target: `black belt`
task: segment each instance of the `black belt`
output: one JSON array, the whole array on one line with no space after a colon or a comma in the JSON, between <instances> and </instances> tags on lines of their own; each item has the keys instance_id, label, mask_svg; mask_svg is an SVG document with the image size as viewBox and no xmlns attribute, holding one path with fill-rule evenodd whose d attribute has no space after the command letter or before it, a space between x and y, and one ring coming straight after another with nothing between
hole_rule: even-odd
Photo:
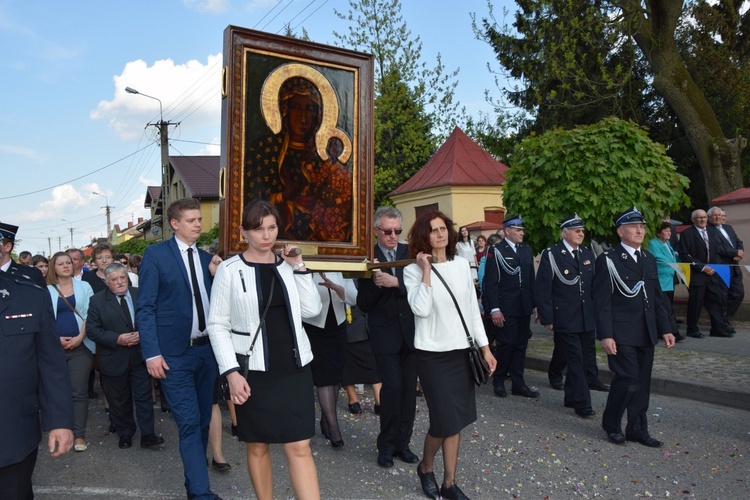
<instances>
[{"instance_id":1,"label":"black belt","mask_svg":"<svg viewBox=\"0 0 750 500\"><path fill-rule=\"evenodd\" d=\"M200 337L191 338L189 342L189 346L199 346L208 344L210 341L208 335L200 336Z\"/></svg>"}]
</instances>

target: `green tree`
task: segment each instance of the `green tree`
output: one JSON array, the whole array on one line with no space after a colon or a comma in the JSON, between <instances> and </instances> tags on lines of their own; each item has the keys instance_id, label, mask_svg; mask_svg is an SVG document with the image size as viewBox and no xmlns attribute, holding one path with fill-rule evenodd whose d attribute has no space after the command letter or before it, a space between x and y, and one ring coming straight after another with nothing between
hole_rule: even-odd
<instances>
[{"instance_id":1,"label":"green tree","mask_svg":"<svg viewBox=\"0 0 750 500\"><path fill-rule=\"evenodd\" d=\"M344 33L333 32L339 43L347 47L373 54L375 58L375 160L374 171L376 191L375 203L387 203L387 194L405 181L426 163L440 141L445 140L463 114L454 98L458 70L447 72L438 53L436 65L430 68L421 58L422 43L419 36L413 36L402 16L400 0L349 0L347 13L335 11L338 17L348 23L348 31Z\"/></svg>"},{"instance_id":2,"label":"green tree","mask_svg":"<svg viewBox=\"0 0 750 500\"><path fill-rule=\"evenodd\" d=\"M219 226L217 222L212 228L209 232L205 232L201 234L196 243L198 247L210 246L219 236Z\"/></svg>"},{"instance_id":3,"label":"green tree","mask_svg":"<svg viewBox=\"0 0 750 500\"><path fill-rule=\"evenodd\" d=\"M677 172L674 164L666 154L663 146L652 141L645 130L630 121L608 118L596 124L567 129L558 128L541 135L531 134L516 147L513 166L509 169L505 186L504 199L510 213L521 213L527 226L527 241L537 252L559 239L558 220L575 211L585 220L588 235L598 241L613 241L614 230L612 220L616 214L634 205L643 212L651 232L656 227L664 214L668 214L688 201L683 191L688 185L688 179Z\"/></svg>"},{"instance_id":4,"label":"green tree","mask_svg":"<svg viewBox=\"0 0 750 500\"><path fill-rule=\"evenodd\" d=\"M704 91L690 73L679 49L677 27L687 11L682 0L515 0L519 7L513 26L517 32L498 26L491 13L478 24L479 31L493 47L501 64L512 77L519 79L519 88L506 92L506 98L532 107L542 124L572 125L598 119L597 108L602 112L646 122L642 116L659 115L660 98L678 119L706 180L706 190L709 198L741 187L740 156L746 144L744 138L728 139ZM694 70L703 71L707 65L702 61ZM648 93L649 83L661 98Z\"/></svg>"},{"instance_id":5,"label":"green tree","mask_svg":"<svg viewBox=\"0 0 750 500\"><path fill-rule=\"evenodd\" d=\"M125 241L122 243L115 245L114 249L116 253L124 253L131 254L143 255L145 248L155 242L148 242L143 239L137 239L133 238Z\"/></svg>"}]
</instances>

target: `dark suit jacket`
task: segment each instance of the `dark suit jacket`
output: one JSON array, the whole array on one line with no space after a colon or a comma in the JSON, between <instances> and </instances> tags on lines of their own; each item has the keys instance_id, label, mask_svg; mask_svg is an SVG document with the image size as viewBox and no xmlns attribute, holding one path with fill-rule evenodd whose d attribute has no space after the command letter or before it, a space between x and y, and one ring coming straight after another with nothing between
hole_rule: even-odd
<instances>
[{"instance_id":1,"label":"dark suit jacket","mask_svg":"<svg viewBox=\"0 0 750 500\"><path fill-rule=\"evenodd\" d=\"M654 345L658 342L658 338L671 331L664 295L661 291L658 279L656 260L649 252L641 249L643 264L642 270L621 244L603 253L597 258L594 275L593 293L597 335L597 339L613 338L618 345L641 346ZM607 259L611 260L620 278L629 289L633 288L639 280L644 280L645 296L643 290L630 299L617 288L613 288L613 282L607 264Z\"/></svg>"},{"instance_id":2,"label":"dark suit jacket","mask_svg":"<svg viewBox=\"0 0 750 500\"><path fill-rule=\"evenodd\" d=\"M399 288L381 288L375 285L372 279L358 279L358 289L357 306L368 315L367 319L371 346L373 354L395 354L399 352L404 341L410 349L414 349L414 338L415 332L414 317L407 299L407 293L403 279L403 267L396 267L396 276L399 282ZM396 260L409 259L408 245L399 243L396 250ZM375 256L380 263L388 261L378 245L375 245ZM382 272L391 272L385 268Z\"/></svg>"},{"instance_id":3,"label":"dark suit jacket","mask_svg":"<svg viewBox=\"0 0 750 500\"><path fill-rule=\"evenodd\" d=\"M691 264L691 286L703 286L706 282L707 275L702 272L703 267L708 263L718 264L722 262L720 255L726 253L725 247L729 245L724 242L726 241L716 228L708 225L709 246L711 250L710 256L707 253L705 242L701 234L697 228L693 225L684 230L681 234L677 250L680 256L680 261Z\"/></svg>"},{"instance_id":4,"label":"dark suit jacket","mask_svg":"<svg viewBox=\"0 0 750 500\"><path fill-rule=\"evenodd\" d=\"M518 253L514 252L507 240L503 239L500 243L489 249L486 258L483 282L483 302L485 314L489 316L492 309L498 309L506 316L530 316L535 305L534 298L534 283L535 279L533 250L527 245L522 243L517 249ZM514 275L508 274L496 257L495 249L502 255L510 268L514 269L520 266L520 273Z\"/></svg>"},{"instance_id":5,"label":"dark suit jacket","mask_svg":"<svg viewBox=\"0 0 750 500\"><path fill-rule=\"evenodd\" d=\"M146 248L139 270L139 291L136 306L136 321L138 325L142 352L144 360L161 355L179 356L188 348L192 325L193 298L189 275L174 237L166 241ZM210 298L213 278L208 270L212 256L207 252L198 250L206 292Z\"/></svg>"},{"instance_id":6,"label":"dark suit jacket","mask_svg":"<svg viewBox=\"0 0 750 500\"><path fill-rule=\"evenodd\" d=\"M544 250L541 256L534 289L538 314L542 325L554 324L554 331L561 333L575 333L592 332L595 328L595 321L593 309L593 277L595 260L592 251L580 245L578 262L561 241L556 244ZM551 254L563 278L571 281L580 276L578 283L571 285L563 283L554 273L550 260Z\"/></svg>"},{"instance_id":7,"label":"dark suit jacket","mask_svg":"<svg viewBox=\"0 0 750 500\"><path fill-rule=\"evenodd\" d=\"M106 376L116 376L124 374L129 369L131 350L137 350L140 358L140 346L128 347L118 345L117 340L120 334L137 331L137 324L132 328L128 327L125 314L116 296L108 288L93 295L90 300L86 326L86 335L97 344L97 352L99 356L101 373ZM130 292L133 303L136 304L138 289L130 287Z\"/></svg>"},{"instance_id":8,"label":"dark suit jacket","mask_svg":"<svg viewBox=\"0 0 750 500\"><path fill-rule=\"evenodd\" d=\"M47 284L45 279L40 270L35 267L19 264L11 259L10 264L6 273L12 278L20 278L32 281L37 285L43 288L46 288Z\"/></svg>"},{"instance_id":9,"label":"dark suit jacket","mask_svg":"<svg viewBox=\"0 0 750 500\"><path fill-rule=\"evenodd\" d=\"M73 421L72 389L65 356L56 329L49 291L40 288L24 278L13 279L0 272L0 444L0 468L20 462L38 447L42 437L41 430L72 429Z\"/></svg>"},{"instance_id":10,"label":"dark suit jacket","mask_svg":"<svg viewBox=\"0 0 750 500\"><path fill-rule=\"evenodd\" d=\"M738 264L733 260L738 254L738 250L744 250L744 244L738 237L732 226L725 224L721 226L727 233L728 239L723 235L718 227L708 224L715 228L718 234L723 240L725 242L723 251L719 256L724 264ZM734 265L730 268L731 274L738 276L742 276L742 271L740 267L736 265Z\"/></svg>"}]
</instances>

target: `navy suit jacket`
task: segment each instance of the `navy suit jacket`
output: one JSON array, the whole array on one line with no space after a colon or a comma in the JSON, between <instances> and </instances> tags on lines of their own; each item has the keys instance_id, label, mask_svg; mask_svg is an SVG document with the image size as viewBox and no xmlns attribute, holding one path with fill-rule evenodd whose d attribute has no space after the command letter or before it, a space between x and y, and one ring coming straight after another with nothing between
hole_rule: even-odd
<instances>
[{"instance_id":1,"label":"navy suit jacket","mask_svg":"<svg viewBox=\"0 0 750 500\"><path fill-rule=\"evenodd\" d=\"M11 278L0 272L0 444L0 468L20 462L38 447L42 437L41 430L62 429L73 429L73 418L72 390L65 356L56 329L49 291L35 285L26 278Z\"/></svg>"},{"instance_id":2,"label":"navy suit jacket","mask_svg":"<svg viewBox=\"0 0 750 500\"><path fill-rule=\"evenodd\" d=\"M140 356L140 345L129 347L118 345L117 341L120 334L138 331L137 322L132 328L128 326L125 314L116 296L108 288L93 295L90 300L86 324L86 335L97 344L97 353L100 359L100 370L103 375L110 376L118 376L124 374L129 368L131 352L134 349L138 351ZM133 303L136 304L139 289L130 287L130 292Z\"/></svg>"},{"instance_id":3,"label":"navy suit jacket","mask_svg":"<svg viewBox=\"0 0 750 500\"><path fill-rule=\"evenodd\" d=\"M403 278L404 267L395 267L395 274L399 282L399 288L381 288L374 284L373 279L358 279L358 288L357 305L367 316L367 322L371 344L372 354L395 354L399 352L404 340L410 349L414 349L414 337L415 333L414 316L408 303L406 290ZM399 243L396 249L396 260L409 259L409 251L407 245ZM379 262L388 262L379 245L375 245L375 256ZM391 272L388 268L380 272Z\"/></svg>"},{"instance_id":4,"label":"navy suit jacket","mask_svg":"<svg viewBox=\"0 0 750 500\"><path fill-rule=\"evenodd\" d=\"M532 315L534 305L534 285L535 277L533 252L529 246L523 243L517 246L517 254L510 246L507 240L503 239L500 243L489 249L486 258L483 282L483 303L485 314L489 316L493 309L499 309L506 316L514 316L519 317ZM496 257L495 250L499 252L512 270L520 266L520 274L508 274Z\"/></svg>"},{"instance_id":5,"label":"navy suit jacket","mask_svg":"<svg viewBox=\"0 0 750 500\"><path fill-rule=\"evenodd\" d=\"M535 293L538 316L542 325L553 324L554 331L561 333L579 333L595 331L592 290L595 259L590 249L579 245L579 257L577 261L561 240L556 244L544 250L541 256L535 284ZM566 280L574 280L579 275L578 283L571 285L563 283L554 273L550 260L550 253L554 259L558 270Z\"/></svg>"},{"instance_id":6,"label":"navy suit jacket","mask_svg":"<svg viewBox=\"0 0 750 500\"><path fill-rule=\"evenodd\" d=\"M138 325L143 359L147 360L160 355L178 356L184 353L188 346L192 328L193 295L189 275L174 237L166 241L146 248L139 270L139 291L136 304L136 321ZM198 254L200 258L206 292L210 298L212 279L208 267L213 256L199 249ZM206 319L208 316L208 308L206 307Z\"/></svg>"},{"instance_id":7,"label":"navy suit jacket","mask_svg":"<svg viewBox=\"0 0 750 500\"><path fill-rule=\"evenodd\" d=\"M598 256L595 266L593 290L596 320L597 339L613 338L617 344L632 346L654 346L665 333L671 333L671 327L667 312L666 301L659 284L656 261L653 255L641 248L643 264L642 269L628 253L622 245L618 245ZM607 259L611 260L620 278L630 290L641 280L645 281L642 289L634 297L627 297L617 288L613 288L613 283L607 263Z\"/></svg>"},{"instance_id":8,"label":"navy suit jacket","mask_svg":"<svg viewBox=\"0 0 750 500\"><path fill-rule=\"evenodd\" d=\"M718 234L723 240L725 244L723 252L719 255L723 263L727 264L738 264L733 260L738 254L738 250L744 250L744 244L738 237L732 226L725 224L721 226L726 232L728 237L728 241L721 232L718 227L710 225L715 228ZM740 266L734 265L730 269L732 275L742 276L742 272Z\"/></svg>"}]
</instances>

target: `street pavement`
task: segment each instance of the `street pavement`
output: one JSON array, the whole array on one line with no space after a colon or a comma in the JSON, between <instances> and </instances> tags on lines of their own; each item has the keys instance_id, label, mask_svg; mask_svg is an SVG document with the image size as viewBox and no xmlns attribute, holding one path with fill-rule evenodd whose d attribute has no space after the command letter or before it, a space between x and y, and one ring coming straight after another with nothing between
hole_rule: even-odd
<instances>
[{"instance_id":1,"label":"street pavement","mask_svg":"<svg viewBox=\"0 0 750 500\"><path fill-rule=\"evenodd\" d=\"M513 395L503 399L493 395L491 384L477 390L477 421L463 430L457 483L471 499L535 498L600 498L652 497L750 499L750 362L750 325L740 324L735 338L688 339L672 349L657 348L649 420L650 435L666 443L658 450L630 442L620 446L608 443L599 418L606 402L606 393L592 391L592 402L598 416L584 420L563 406L563 394L549 387L545 368L552 349L551 334L535 324L527 362L526 382L542 392L538 401ZM82 498L91 499L141 498L158 499L185 498L176 427L169 414L156 409L158 432L167 440L161 450L140 449L136 435L133 449L119 450L117 436L106 433L108 421L100 400L91 401L88 429L89 451L51 459L42 445L34 478L36 499ZM386 469L376 466L378 418L372 411L372 398L368 387L363 398L364 414L355 417L348 412L343 391L339 401L339 413L346 446L335 451L319 433L312 442L323 499L424 499L414 467L396 460L394 468ZM245 447L229 434L228 414L224 408L224 454L233 467L227 474L209 471L213 490L226 499L255 499L246 468ZM272 446L275 498L294 498L281 446ZM411 447L418 455L428 426L428 414L424 398L418 398L418 413ZM606 357L600 354L601 379L607 381ZM441 454L435 464L438 481L442 478Z\"/></svg>"}]
</instances>

